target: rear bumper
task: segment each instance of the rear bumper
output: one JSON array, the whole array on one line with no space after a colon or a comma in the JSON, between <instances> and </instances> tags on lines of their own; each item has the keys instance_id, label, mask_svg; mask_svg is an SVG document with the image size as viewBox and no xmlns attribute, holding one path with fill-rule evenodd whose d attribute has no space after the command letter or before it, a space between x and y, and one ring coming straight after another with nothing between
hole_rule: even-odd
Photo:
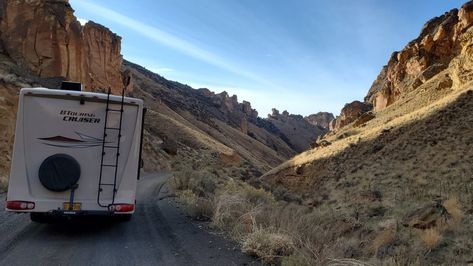
<instances>
[{"instance_id":1,"label":"rear bumper","mask_svg":"<svg viewBox=\"0 0 473 266\"><path fill-rule=\"evenodd\" d=\"M133 214L131 213L118 213L110 211L85 210L78 211L60 210L56 210L49 212L45 213L45 214L53 216L114 216L128 214Z\"/></svg>"},{"instance_id":2,"label":"rear bumper","mask_svg":"<svg viewBox=\"0 0 473 266\"><path fill-rule=\"evenodd\" d=\"M125 202L129 202L129 200L109 205L105 207L98 206L97 201L86 201L74 202L74 204L79 203L79 210L69 210L64 204L68 202L65 200L37 200L29 199L27 200L7 200L5 206L5 210L9 212L24 213L45 213L57 215L110 215L133 214L135 210L135 200L131 203L122 203ZM20 208L21 204L28 206L28 204L32 204L32 208ZM21 203L20 205L16 204L9 204L12 203Z\"/></svg>"},{"instance_id":3,"label":"rear bumper","mask_svg":"<svg viewBox=\"0 0 473 266\"><path fill-rule=\"evenodd\" d=\"M112 216L129 215L135 213L133 212L117 212L106 210L82 210L78 211L62 210L54 210L46 212L40 212L32 210L16 210L6 209L6 211L18 213L41 213L46 215L63 217L70 216Z\"/></svg>"}]
</instances>

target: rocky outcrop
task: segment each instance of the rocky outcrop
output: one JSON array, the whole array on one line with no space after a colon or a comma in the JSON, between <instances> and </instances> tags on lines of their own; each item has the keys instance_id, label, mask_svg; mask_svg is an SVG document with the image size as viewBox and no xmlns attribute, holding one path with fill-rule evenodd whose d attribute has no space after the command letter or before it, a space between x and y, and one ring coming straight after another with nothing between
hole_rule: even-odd
<instances>
[{"instance_id":1,"label":"rocky outcrop","mask_svg":"<svg viewBox=\"0 0 473 266\"><path fill-rule=\"evenodd\" d=\"M472 34L470 28L473 21L473 2L469 1L459 10L455 9L431 20L425 24L418 38L410 42L402 51L393 53L388 63L382 70L374 82L365 98L366 102L373 104L375 111L380 111L395 102L407 93L416 89L434 76L447 69L448 74L444 76L445 80L438 83L439 89L458 87L472 80L471 72L472 68L471 59L472 52L471 41Z\"/></svg>"},{"instance_id":2,"label":"rocky outcrop","mask_svg":"<svg viewBox=\"0 0 473 266\"><path fill-rule=\"evenodd\" d=\"M372 105L358 101L353 102L345 105L343 109L341 111L340 116L336 118L335 123L335 125L333 125L333 130L336 130L349 124L355 121L359 118L365 113L371 110L372 109Z\"/></svg>"},{"instance_id":3,"label":"rocky outcrop","mask_svg":"<svg viewBox=\"0 0 473 266\"><path fill-rule=\"evenodd\" d=\"M82 59L82 63L81 76L80 80L84 82L87 88L91 89L100 88L112 88L116 93L120 93L123 86L122 76L120 70L122 65L121 44L121 37L115 34L105 27L99 24L90 21L85 24L82 30L82 38L84 51Z\"/></svg>"},{"instance_id":4,"label":"rocky outcrop","mask_svg":"<svg viewBox=\"0 0 473 266\"><path fill-rule=\"evenodd\" d=\"M316 114L312 114L304 118L309 122L309 123L315 126L319 126L323 128L328 130L329 129L329 125L332 120L334 120L334 116L332 113L324 112L320 112Z\"/></svg>"},{"instance_id":5,"label":"rocky outcrop","mask_svg":"<svg viewBox=\"0 0 473 266\"><path fill-rule=\"evenodd\" d=\"M254 109L252 109L250 102L246 101L239 103L236 95L230 96L226 91L216 94L208 89L206 88L201 88L197 90L201 95L206 97L210 101L212 105L219 108L222 111L226 113L233 113L237 114L238 113L246 115L250 119L256 119L258 116L258 112Z\"/></svg>"},{"instance_id":6,"label":"rocky outcrop","mask_svg":"<svg viewBox=\"0 0 473 266\"><path fill-rule=\"evenodd\" d=\"M301 152L308 149L314 141L318 137L328 132L328 129L321 126L312 124L306 119L300 115L289 114L286 110L281 113L274 107L271 114L269 114L266 120L272 124L280 133L284 135L284 138L288 144L296 150L296 151Z\"/></svg>"},{"instance_id":7,"label":"rocky outcrop","mask_svg":"<svg viewBox=\"0 0 473 266\"><path fill-rule=\"evenodd\" d=\"M88 90L100 88L111 88L116 92L120 91L123 85L120 70L122 62L122 57L120 53L121 45L121 38L103 26L89 21L85 26L81 26L74 15L73 10L67 0L44 1L40 0L0 0L0 33L0 38L5 52L20 65L31 70L35 74L41 78L60 77L70 80L82 82Z\"/></svg>"}]
</instances>

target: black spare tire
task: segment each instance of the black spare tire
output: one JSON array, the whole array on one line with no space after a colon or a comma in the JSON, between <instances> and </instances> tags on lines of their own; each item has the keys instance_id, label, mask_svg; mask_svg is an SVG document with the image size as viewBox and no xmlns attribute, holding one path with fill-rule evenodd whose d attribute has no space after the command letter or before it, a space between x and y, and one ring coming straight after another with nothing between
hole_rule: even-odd
<instances>
[{"instance_id":1,"label":"black spare tire","mask_svg":"<svg viewBox=\"0 0 473 266\"><path fill-rule=\"evenodd\" d=\"M55 154L45 159L42 163L39 169L39 177L41 184L49 190L57 192L65 191L70 189L76 184L80 177L81 171L79 163L72 157L68 155L64 154Z\"/></svg>"}]
</instances>

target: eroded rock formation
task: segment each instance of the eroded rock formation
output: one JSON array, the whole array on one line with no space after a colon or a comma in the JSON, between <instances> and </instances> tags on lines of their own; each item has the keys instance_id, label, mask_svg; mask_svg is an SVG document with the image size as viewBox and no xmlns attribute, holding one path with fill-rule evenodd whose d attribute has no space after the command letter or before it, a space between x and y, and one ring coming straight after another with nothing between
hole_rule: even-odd
<instances>
[{"instance_id":1,"label":"eroded rock formation","mask_svg":"<svg viewBox=\"0 0 473 266\"><path fill-rule=\"evenodd\" d=\"M116 92L120 91L123 85L120 70L122 63L122 57L120 53L121 45L121 38L103 26L89 21L85 26L81 26L74 15L73 10L67 0L44 1L40 0L0 0L0 37L4 51L19 64L29 69L35 74L42 78L61 77L70 80L82 82L88 90L100 88L111 88Z\"/></svg>"},{"instance_id":2,"label":"eroded rock formation","mask_svg":"<svg viewBox=\"0 0 473 266\"><path fill-rule=\"evenodd\" d=\"M329 125L332 120L334 119L334 115L332 113L324 112L320 112L316 114L312 114L304 118L313 125L317 126L321 126L322 128L329 129Z\"/></svg>"},{"instance_id":3,"label":"eroded rock formation","mask_svg":"<svg viewBox=\"0 0 473 266\"><path fill-rule=\"evenodd\" d=\"M372 109L372 105L358 101L353 102L345 105L343 109L341 111L340 116L336 118L335 123L333 126L333 129L336 130L355 121L365 113L371 110Z\"/></svg>"},{"instance_id":4,"label":"eroded rock formation","mask_svg":"<svg viewBox=\"0 0 473 266\"><path fill-rule=\"evenodd\" d=\"M472 79L470 72L473 66L471 62L472 48L472 34L470 28L473 21L473 2L469 1L460 10L454 9L439 17L433 18L425 24L418 38L410 42L402 51L393 53L387 65L382 70L368 92L365 101L373 104L375 111L382 110L396 101L405 94L416 89L430 79L444 70L448 70L442 81L438 83L439 89L461 86Z\"/></svg>"},{"instance_id":5,"label":"eroded rock formation","mask_svg":"<svg viewBox=\"0 0 473 266\"><path fill-rule=\"evenodd\" d=\"M328 128L310 123L307 119L300 115L289 114L289 112L285 110L281 113L274 107L271 114L269 114L266 120L272 124L276 129L284 135L287 143L294 149L299 152L301 152L309 148L314 141L318 137L324 134L328 131Z\"/></svg>"}]
</instances>

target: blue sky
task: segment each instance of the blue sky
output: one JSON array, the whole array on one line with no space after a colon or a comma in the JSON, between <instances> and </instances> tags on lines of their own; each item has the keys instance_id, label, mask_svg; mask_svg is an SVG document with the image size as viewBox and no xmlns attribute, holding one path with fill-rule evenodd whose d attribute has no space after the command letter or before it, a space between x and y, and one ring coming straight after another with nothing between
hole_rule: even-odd
<instances>
[{"instance_id":1,"label":"blue sky","mask_svg":"<svg viewBox=\"0 0 473 266\"><path fill-rule=\"evenodd\" d=\"M328 111L338 114L345 103L363 99L373 81L393 51L402 49L409 41L417 37L424 23L431 18L440 15L453 8L459 8L464 1L448 0L403 0L399 1L371 0L285 0L143 0L139 1L111 0L70 0L76 16L83 21L92 20L108 27L122 37L122 53L125 59L141 65L167 78L198 88L205 87L217 92L225 91L238 96L239 101L249 100L263 118L273 107L296 114L307 115L321 111Z\"/></svg>"}]
</instances>

